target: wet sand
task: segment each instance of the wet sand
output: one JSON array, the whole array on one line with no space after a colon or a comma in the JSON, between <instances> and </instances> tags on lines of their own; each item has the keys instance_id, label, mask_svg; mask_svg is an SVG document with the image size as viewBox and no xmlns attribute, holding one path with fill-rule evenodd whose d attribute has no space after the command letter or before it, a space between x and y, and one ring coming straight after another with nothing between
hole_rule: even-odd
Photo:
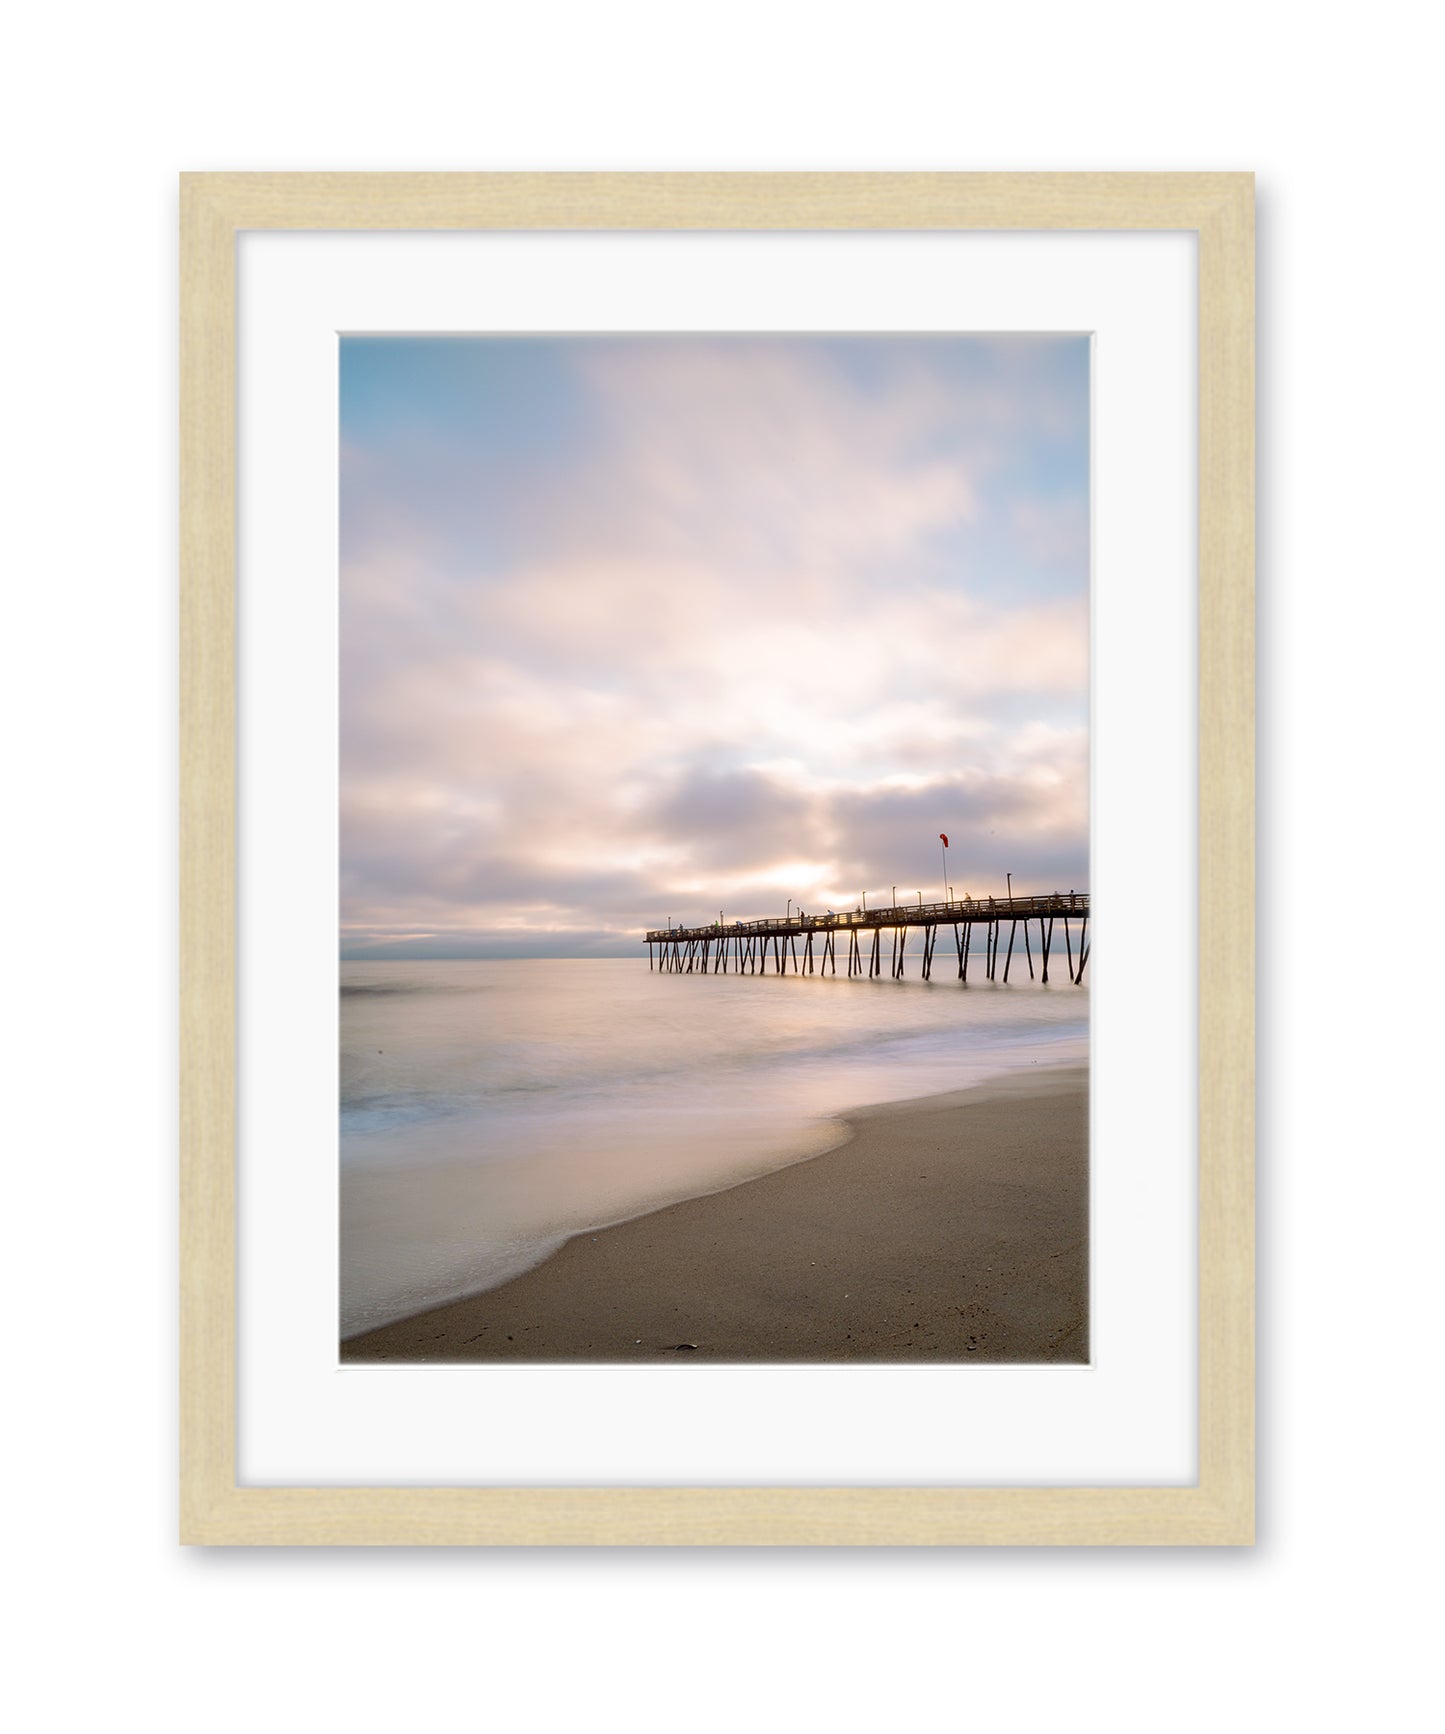
<instances>
[{"instance_id":1,"label":"wet sand","mask_svg":"<svg viewBox=\"0 0 1445 1734\"><path fill-rule=\"evenodd\" d=\"M848 1141L818 1156L724 1191L574 1238L540 1266L493 1290L361 1334L341 1344L342 1362L771 1361L1087 1362L1088 1356L1088 1073L1080 1068L1042 1071L951 1094L851 1113Z\"/></svg>"}]
</instances>

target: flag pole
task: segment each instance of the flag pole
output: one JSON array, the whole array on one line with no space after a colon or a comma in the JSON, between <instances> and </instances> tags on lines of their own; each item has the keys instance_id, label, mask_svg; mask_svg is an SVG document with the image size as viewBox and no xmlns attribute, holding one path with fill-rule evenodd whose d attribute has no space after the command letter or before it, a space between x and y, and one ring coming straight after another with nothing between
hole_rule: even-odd
<instances>
[{"instance_id":1,"label":"flag pole","mask_svg":"<svg viewBox=\"0 0 1445 1734\"><path fill-rule=\"evenodd\" d=\"M943 834L940 834L943 868L943 881L945 897L945 902L948 902L948 879L946 863L946 858L947 844L944 840Z\"/></svg>"}]
</instances>

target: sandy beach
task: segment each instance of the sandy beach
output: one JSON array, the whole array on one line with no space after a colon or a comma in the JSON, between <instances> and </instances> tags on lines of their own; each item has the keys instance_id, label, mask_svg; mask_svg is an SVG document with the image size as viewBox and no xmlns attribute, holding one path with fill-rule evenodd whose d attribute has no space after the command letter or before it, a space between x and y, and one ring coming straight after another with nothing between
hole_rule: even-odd
<instances>
[{"instance_id":1,"label":"sandy beach","mask_svg":"<svg viewBox=\"0 0 1445 1734\"><path fill-rule=\"evenodd\" d=\"M1070 1068L1011 1078L955 1094L861 1110L847 1117L848 1139L819 1156L736 1186L572 1239L542 1265L494 1289L353 1337L340 1345L342 1362L791 1361L1085 1362L1088 1358L1088 1091L1086 1070Z\"/></svg>"}]
</instances>

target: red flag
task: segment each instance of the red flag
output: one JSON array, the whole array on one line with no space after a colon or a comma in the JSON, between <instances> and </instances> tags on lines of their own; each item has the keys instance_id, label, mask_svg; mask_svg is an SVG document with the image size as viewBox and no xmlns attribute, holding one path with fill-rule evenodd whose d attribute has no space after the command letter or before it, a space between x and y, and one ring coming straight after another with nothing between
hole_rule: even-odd
<instances>
[{"instance_id":1,"label":"red flag","mask_svg":"<svg viewBox=\"0 0 1445 1734\"><path fill-rule=\"evenodd\" d=\"M948 839L946 834L939 833L940 838L945 848L948 847Z\"/></svg>"}]
</instances>

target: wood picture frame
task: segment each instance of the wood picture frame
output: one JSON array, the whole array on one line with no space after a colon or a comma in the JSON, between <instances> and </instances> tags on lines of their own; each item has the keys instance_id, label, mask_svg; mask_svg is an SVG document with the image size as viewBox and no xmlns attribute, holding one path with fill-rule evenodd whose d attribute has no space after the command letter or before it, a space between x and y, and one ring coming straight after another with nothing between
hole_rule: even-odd
<instances>
[{"instance_id":1,"label":"wood picture frame","mask_svg":"<svg viewBox=\"0 0 1445 1734\"><path fill-rule=\"evenodd\" d=\"M1238 174L188 174L180 180L180 551L181 551L181 1541L192 1544L452 1544L453 1545L1243 1545L1254 1539L1254 289L1252 175ZM248 231L1190 231L1198 238L1198 1482L1191 1486L743 1487L242 1486L236 1474L236 243Z\"/></svg>"}]
</instances>

